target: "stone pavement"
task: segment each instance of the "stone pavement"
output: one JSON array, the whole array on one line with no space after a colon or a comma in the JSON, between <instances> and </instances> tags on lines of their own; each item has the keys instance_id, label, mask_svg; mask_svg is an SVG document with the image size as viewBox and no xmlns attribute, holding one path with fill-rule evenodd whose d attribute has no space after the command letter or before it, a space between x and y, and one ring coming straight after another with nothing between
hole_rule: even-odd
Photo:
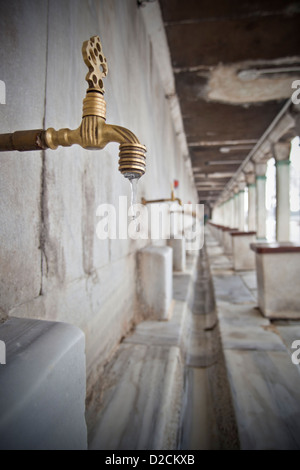
<instances>
[{"instance_id":1,"label":"stone pavement","mask_svg":"<svg viewBox=\"0 0 300 470\"><path fill-rule=\"evenodd\" d=\"M110 450L158 449L182 449L186 450L219 449L294 449L300 448L300 368L291 361L291 343L300 336L300 322L271 322L259 312L256 301L256 276L254 271L234 272L231 258L226 256L216 241L207 230L205 245L199 253L188 254L186 271L173 274L173 296L172 311L168 321L143 321L123 340L99 381L99 389L95 391L96 400L89 408L89 448Z\"/></svg>"},{"instance_id":2,"label":"stone pavement","mask_svg":"<svg viewBox=\"0 0 300 470\"><path fill-rule=\"evenodd\" d=\"M192 294L192 287L196 266L197 256L188 256L187 267L185 273L172 275L174 284L172 310L168 321L142 321L135 329L120 345L115 355L107 366L105 372L99 383L98 399L89 410L90 424L89 449L111 450L176 449L178 440L184 385L184 352L187 346L187 337L189 310L188 301Z\"/></svg>"},{"instance_id":3,"label":"stone pavement","mask_svg":"<svg viewBox=\"0 0 300 470\"><path fill-rule=\"evenodd\" d=\"M124 339L112 360L108 365L95 393L98 398L89 410L90 422L89 449L149 449L183 449L187 450L208 449L235 449L239 447L237 431L221 345L206 251L201 249L200 253L188 254L186 270L182 273L173 273L173 310L168 321L145 321L139 324L132 333Z\"/></svg>"},{"instance_id":4,"label":"stone pavement","mask_svg":"<svg viewBox=\"0 0 300 470\"><path fill-rule=\"evenodd\" d=\"M294 340L300 339L300 322L292 321L281 321L271 322L261 314L257 307L256 298L256 271L240 272L233 272L231 257L224 256L222 248L207 229L206 236L206 245L213 282L222 342L239 435L241 449L300 449L300 383L299 366L292 363L291 356L292 352L291 345Z\"/></svg>"}]
</instances>

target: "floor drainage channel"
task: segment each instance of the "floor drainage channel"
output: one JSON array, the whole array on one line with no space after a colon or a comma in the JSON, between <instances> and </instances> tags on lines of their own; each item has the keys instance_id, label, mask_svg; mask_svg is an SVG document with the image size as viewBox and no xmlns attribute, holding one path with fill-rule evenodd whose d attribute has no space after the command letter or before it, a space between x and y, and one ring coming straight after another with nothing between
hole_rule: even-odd
<instances>
[{"instance_id":1,"label":"floor drainage channel","mask_svg":"<svg viewBox=\"0 0 300 470\"><path fill-rule=\"evenodd\" d=\"M179 441L179 449L192 450L239 449L239 442L238 433L226 370L215 306L213 287L205 245L200 252L197 269L197 275L194 286L194 294L190 304L190 318L185 367L184 393Z\"/></svg>"}]
</instances>

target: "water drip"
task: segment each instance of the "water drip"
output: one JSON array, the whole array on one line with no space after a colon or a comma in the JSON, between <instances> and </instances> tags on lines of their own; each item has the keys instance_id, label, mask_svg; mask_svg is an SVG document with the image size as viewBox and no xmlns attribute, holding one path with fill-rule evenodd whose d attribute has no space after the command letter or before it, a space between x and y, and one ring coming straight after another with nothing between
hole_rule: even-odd
<instances>
[{"instance_id":1,"label":"water drip","mask_svg":"<svg viewBox=\"0 0 300 470\"><path fill-rule=\"evenodd\" d=\"M137 202L137 189L139 177L136 173L128 173L124 176L129 180L131 188L131 197L130 212L132 219L132 220L136 221L135 205ZM136 232L137 230L137 225L135 224Z\"/></svg>"}]
</instances>

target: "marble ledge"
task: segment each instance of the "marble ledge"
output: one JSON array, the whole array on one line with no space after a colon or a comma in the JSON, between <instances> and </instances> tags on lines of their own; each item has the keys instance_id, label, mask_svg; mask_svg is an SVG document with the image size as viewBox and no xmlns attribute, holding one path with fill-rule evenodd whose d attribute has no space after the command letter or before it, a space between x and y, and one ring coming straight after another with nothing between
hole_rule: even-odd
<instances>
[{"instance_id":1,"label":"marble ledge","mask_svg":"<svg viewBox=\"0 0 300 470\"><path fill-rule=\"evenodd\" d=\"M95 450L138 450L149 449L154 450L175 449L180 416L183 386L183 365L178 347L171 347L151 346L136 344L122 344L118 351L116 359L106 373L106 382L102 408L99 414L96 425L91 434L90 449Z\"/></svg>"}]
</instances>

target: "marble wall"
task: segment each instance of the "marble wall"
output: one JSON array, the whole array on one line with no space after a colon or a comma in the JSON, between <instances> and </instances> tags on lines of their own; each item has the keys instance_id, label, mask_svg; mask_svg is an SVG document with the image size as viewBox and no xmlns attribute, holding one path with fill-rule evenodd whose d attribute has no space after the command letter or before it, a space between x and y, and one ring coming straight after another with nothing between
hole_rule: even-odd
<instances>
[{"instance_id":1,"label":"marble wall","mask_svg":"<svg viewBox=\"0 0 300 470\"><path fill-rule=\"evenodd\" d=\"M111 143L103 151L88 151L76 146L41 152L13 152L0 154L0 320L11 316L68 322L80 327L86 336L87 371L90 384L116 348L120 340L138 319L136 252L148 244L150 240L99 240L96 235L97 216L96 209L101 203L118 204L119 196L130 196L129 182L118 171L118 145ZM180 182L176 195L184 201L196 202L196 192L187 170L174 128L169 105L161 82L160 68L141 12L135 0L23 0L5 0L0 3L0 78L6 85L6 104L0 104L1 133L38 128L76 128L80 124L82 104L87 86L85 80L86 68L81 55L82 42L99 34L110 72L105 80L108 123L124 126L132 130L147 147L147 172L139 181L138 198L154 199L170 196L170 183L176 178Z\"/></svg>"}]
</instances>

